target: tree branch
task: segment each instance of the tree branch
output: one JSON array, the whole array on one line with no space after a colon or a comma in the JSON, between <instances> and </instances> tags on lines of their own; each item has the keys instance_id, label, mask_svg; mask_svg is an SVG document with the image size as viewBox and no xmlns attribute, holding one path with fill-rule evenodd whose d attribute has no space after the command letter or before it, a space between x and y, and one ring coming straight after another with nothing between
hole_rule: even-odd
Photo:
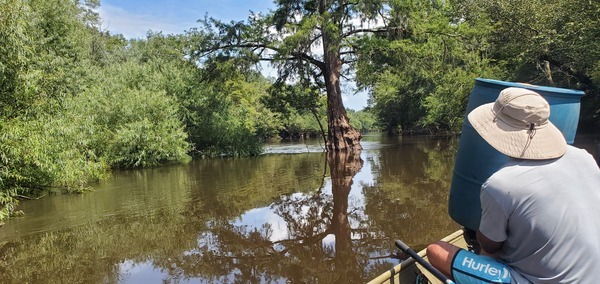
<instances>
[{"instance_id":1,"label":"tree branch","mask_svg":"<svg viewBox=\"0 0 600 284\"><path fill-rule=\"evenodd\" d=\"M309 62L314 65L318 68L323 71L325 68L325 63L314 58L305 53L300 53L298 54L294 54L294 58L301 59L302 59Z\"/></svg>"},{"instance_id":2,"label":"tree branch","mask_svg":"<svg viewBox=\"0 0 600 284\"><path fill-rule=\"evenodd\" d=\"M259 48L272 50L276 52L282 52L279 48L259 43L242 43L238 44L229 44L216 46L208 49L199 50L199 52L205 53L201 57L205 56L218 50L223 50L239 48L250 48L255 50ZM321 70L324 70L325 66L324 62L318 60L305 53L292 53L292 57L286 58L282 60L298 60L298 59L306 61L314 65ZM277 61L281 59L269 58L265 58L263 57L259 60L272 61Z\"/></svg>"},{"instance_id":3,"label":"tree branch","mask_svg":"<svg viewBox=\"0 0 600 284\"><path fill-rule=\"evenodd\" d=\"M342 34L342 38L345 38L358 33L372 33L385 32L395 30L402 30L402 28L400 27L382 27L380 28L365 28L352 30Z\"/></svg>"},{"instance_id":4,"label":"tree branch","mask_svg":"<svg viewBox=\"0 0 600 284\"><path fill-rule=\"evenodd\" d=\"M546 54L539 56L539 60L544 61L546 61L553 65L557 66L559 69L564 70L565 73L575 78L581 83L587 86L591 86L592 84L592 79L587 75L586 74L573 69L572 67L566 65L559 61L552 58L549 55Z\"/></svg>"}]
</instances>

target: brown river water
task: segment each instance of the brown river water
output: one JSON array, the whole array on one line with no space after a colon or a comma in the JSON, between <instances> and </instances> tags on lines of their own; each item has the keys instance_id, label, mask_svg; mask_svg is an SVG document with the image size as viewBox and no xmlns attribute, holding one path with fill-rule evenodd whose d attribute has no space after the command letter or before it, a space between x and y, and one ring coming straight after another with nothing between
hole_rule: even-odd
<instances>
[{"instance_id":1,"label":"brown river water","mask_svg":"<svg viewBox=\"0 0 600 284\"><path fill-rule=\"evenodd\" d=\"M417 251L461 227L447 215L447 201L458 139L454 137L392 137L374 135L363 138L363 151L358 155L340 155L327 157L318 141L268 144L264 155L248 158L199 160L187 164L148 169L115 172L109 180L94 187L93 192L71 195L54 195L21 203L18 209L24 211L24 216L11 219L0 229L0 283L363 283L398 264L393 241L399 238ZM581 137L575 143L596 155L595 137Z\"/></svg>"}]
</instances>

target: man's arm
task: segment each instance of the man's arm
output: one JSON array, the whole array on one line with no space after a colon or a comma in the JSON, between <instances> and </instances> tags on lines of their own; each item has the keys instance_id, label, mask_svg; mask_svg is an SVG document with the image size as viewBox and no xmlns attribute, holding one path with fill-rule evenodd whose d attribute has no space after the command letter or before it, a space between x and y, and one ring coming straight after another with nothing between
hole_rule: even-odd
<instances>
[{"instance_id":1,"label":"man's arm","mask_svg":"<svg viewBox=\"0 0 600 284\"><path fill-rule=\"evenodd\" d=\"M503 242L498 242L491 240L478 230L476 236L479 243L484 252L491 256L495 256L499 251L502 248Z\"/></svg>"}]
</instances>

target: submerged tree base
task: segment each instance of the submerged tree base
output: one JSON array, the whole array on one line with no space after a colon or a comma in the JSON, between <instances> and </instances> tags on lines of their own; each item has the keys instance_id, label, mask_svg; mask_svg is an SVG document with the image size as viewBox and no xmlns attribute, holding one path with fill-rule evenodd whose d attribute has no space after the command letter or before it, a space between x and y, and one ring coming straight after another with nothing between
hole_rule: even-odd
<instances>
[{"instance_id":1,"label":"submerged tree base","mask_svg":"<svg viewBox=\"0 0 600 284\"><path fill-rule=\"evenodd\" d=\"M338 119L338 121L335 121L329 127L328 136L326 147L327 151L331 151L348 150L352 151L355 150L362 150L362 147L360 143L362 136L360 132L349 124L347 119Z\"/></svg>"}]
</instances>

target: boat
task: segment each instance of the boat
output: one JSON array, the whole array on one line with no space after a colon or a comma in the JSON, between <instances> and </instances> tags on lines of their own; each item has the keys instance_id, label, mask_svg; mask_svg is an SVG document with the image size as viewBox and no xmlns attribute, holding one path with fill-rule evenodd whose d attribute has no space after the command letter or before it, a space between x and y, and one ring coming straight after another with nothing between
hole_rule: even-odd
<instances>
[{"instance_id":1,"label":"boat","mask_svg":"<svg viewBox=\"0 0 600 284\"><path fill-rule=\"evenodd\" d=\"M424 276L431 283L437 284L438 283L443 283L440 281L428 271L419 264L412 258L407 258L397 265L368 282L368 284L406 284L408 283L415 284L419 278ZM461 229L443 238L442 241L448 242L463 249L467 249L467 244L464 237L464 230ZM418 252L418 255L427 260L426 250L424 249Z\"/></svg>"}]
</instances>

